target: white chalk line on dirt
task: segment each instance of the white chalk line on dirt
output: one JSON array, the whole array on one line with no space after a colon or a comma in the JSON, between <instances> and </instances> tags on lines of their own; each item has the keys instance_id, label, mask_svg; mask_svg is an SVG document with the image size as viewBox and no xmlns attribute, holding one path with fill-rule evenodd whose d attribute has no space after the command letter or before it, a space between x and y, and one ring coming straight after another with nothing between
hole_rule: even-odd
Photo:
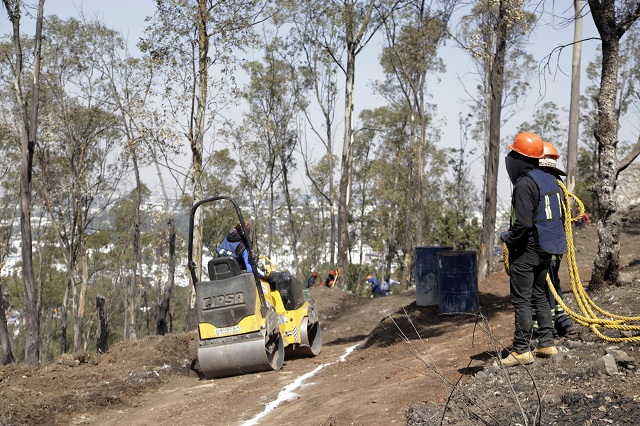
<instances>
[{"instance_id":1,"label":"white chalk line on dirt","mask_svg":"<svg viewBox=\"0 0 640 426\"><path fill-rule=\"evenodd\" d=\"M276 400L267 403L264 410L251 419L241 424L241 426L252 426L257 425L258 421L272 411L282 403L294 399L297 395L294 391L302 386L303 382L309 378L314 376L319 371L325 367L332 365L338 362L344 362L349 354L355 350L359 343L346 349L345 353L336 361L320 365L313 370L299 377L293 382L286 386L280 392Z\"/></svg>"}]
</instances>

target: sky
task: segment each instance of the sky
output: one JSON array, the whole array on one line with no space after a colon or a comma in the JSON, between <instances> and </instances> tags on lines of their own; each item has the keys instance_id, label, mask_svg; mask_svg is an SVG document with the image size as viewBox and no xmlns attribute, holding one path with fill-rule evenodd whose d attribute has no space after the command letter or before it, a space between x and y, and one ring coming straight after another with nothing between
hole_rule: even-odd
<instances>
[{"instance_id":1,"label":"sky","mask_svg":"<svg viewBox=\"0 0 640 426\"><path fill-rule=\"evenodd\" d=\"M460 112L467 113L470 109L469 97L464 91L461 79L468 88L473 88L476 84L468 73L473 66L467 54L450 40L439 50L448 70L428 85L432 94L431 103L437 104L437 118L442 124L442 147L458 147L460 139L458 120ZM55 14L62 18L78 17L82 10L87 18L98 17L108 26L123 33L133 50L145 27L145 18L153 14L155 6L155 0L46 0L45 14ZM537 108L545 102L552 101L565 110L560 118L568 123L568 113L572 48L568 48L552 56L550 69L539 74L531 83L532 89L522 109L502 128L502 136L514 135L517 126L523 122L529 120ZM564 29L559 29L564 20L556 16L566 16L573 10L559 9L570 2L550 2L556 9L542 11L542 17L530 40L528 48L539 65L558 45L571 43L573 38L573 25L565 25ZM383 100L372 93L371 85L374 80L383 78L378 58L382 43L374 40L358 58L356 65L355 116L363 109L383 104ZM501 160L498 189L499 208L508 206L511 188ZM584 69L589 61L593 59L599 40L583 42L581 87L586 87L587 81ZM622 122L621 139L636 140L639 129L632 124ZM583 39L598 36L589 14L584 20ZM482 182L481 161L475 161L473 167L476 182ZM7 20L5 16L1 22L2 34L8 31ZM483 190L478 183L478 191Z\"/></svg>"}]
</instances>

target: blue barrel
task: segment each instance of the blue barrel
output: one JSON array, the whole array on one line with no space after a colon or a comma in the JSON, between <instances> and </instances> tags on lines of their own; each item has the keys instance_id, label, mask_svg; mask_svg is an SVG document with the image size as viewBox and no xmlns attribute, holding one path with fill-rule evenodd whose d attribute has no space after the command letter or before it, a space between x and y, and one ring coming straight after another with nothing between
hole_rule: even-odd
<instances>
[{"instance_id":1,"label":"blue barrel","mask_svg":"<svg viewBox=\"0 0 640 426\"><path fill-rule=\"evenodd\" d=\"M475 251L452 251L448 252L438 252L439 305L439 310L441 314L468 313L477 311L479 307L477 270L477 256Z\"/></svg>"},{"instance_id":2,"label":"blue barrel","mask_svg":"<svg viewBox=\"0 0 640 426\"><path fill-rule=\"evenodd\" d=\"M437 253L445 251L451 251L453 247L416 247L416 305L421 306L437 305L439 302L438 277L438 266Z\"/></svg>"}]
</instances>

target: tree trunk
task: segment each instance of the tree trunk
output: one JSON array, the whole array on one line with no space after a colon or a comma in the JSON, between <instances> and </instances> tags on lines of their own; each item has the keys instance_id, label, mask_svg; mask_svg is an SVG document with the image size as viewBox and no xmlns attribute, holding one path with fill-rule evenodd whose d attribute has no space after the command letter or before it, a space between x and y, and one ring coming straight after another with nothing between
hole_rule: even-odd
<instances>
[{"instance_id":1,"label":"tree trunk","mask_svg":"<svg viewBox=\"0 0 640 426\"><path fill-rule=\"evenodd\" d=\"M334 268L335 263L336 245L336 216L334 194L334 172L333 145L331 120L329 115L325 113L325 120L327 128L327 148L329 167L329 173L328 177L329 181L329 201L330 223L330 267Z\"/></svg>"},{"instance_id":2,"label":"tree trunk","mask_svg":"<svg viewBox=\"0 0 640 426\"><path fill-rule=\"evenodd\" d=\"M589 291L596 291L607 285L617 284L619 271L620 237L621 222L615 198L615 193L617 178L620 171L617 150L619 119L619 113L616 107L616 100L618 88L618 75L620 39L626 31L640 16L640 3L630 4L622 16L616 16L616 2L612 0L589 0L592 17L600 35L602 46L602 61L600 89L596 97L598 112L594 133L598 146L599 157L597 178L594 188L598 201L598 215L596 226L599 238L598 249L589 286Z\"/></svg>"},{"instance_id":3,"label":"tree trunk","mask_svg":"<svg viewBox=\"0 0 640 426\"><path fill-rule=\"evenodd\" d=\"M195 118L191 121L190 143L192 155L193 187L193 204L201 200L203 196L202 177L203 141L204 140L206 107L208 92L208 65L209 35L206 30L209 19L207 0L198 0L199 19L198 24L198 69L195 77L197 89ZM202 235L203 220L202 209L198 209L194 217L194 237L193 246L194 254L193 258L196 263L196 278L200 279L202 268L202 252L203 248ZM187 317L187 328L190 330L195 328L197 323L195 311L195 285L190 285L189 306Z\"/></svg>"},{"instance_id":4,"label":"tree trunk","mask_svg":"<svg viewBox=\"0 0 640 426\"><path fill-rule=\"evenodd\" d=\"M342 166L341 174L338 210L338 244L337 263L340 270L341 279L335 284L342 289L344 281L348 274L348 256L349 236L348 232L350 203L352 182L353 144L353 97L355 70L355 53L352 49L348 49L348 53L346 75L345 100L345 119L344 126L345 128L343 149L341 162Z\"/></svg>"},{"instance_id":5,"label":"tree trunk","mask_svg":"<svg viewBox=\"0 0 640 426\"><path fill-rule=\"evenodd\" d=\"M599 11L592 6L592 14L597 27L600 33L602 46L602 61L600 89L596 98L598 109L597 121L594 131L599 153L597 178L594 188L598 201L598 216L596 224L599 239L598 248L589 286L589 291L596 291L607 285L616 284L618 279L619 257L620 218L618 213L614 194L616 186L617 174L617 156L616 152L618 125L616 105L619 39L615 32L615 11L612 3L611 10L606 10L606 5ZM614 28L610 27L613 22Z\"/></svg>"},{"instance_id":6,"label":"tree trunk","mask_svg":"<svg viewBox=\"0 0 640 426\"><path fill-rule=\"evenodd\" d=\"M285 194L285 199L287 204L288 218L289 226L290 224L292 255L293 253L294 262L295 276L301 277L297 250L298 238L298 233L296 230L291 197L288 182L288 169L286 165L286 159L281 159L283 169L282 173L283 173L282 183Z\"/></svg>"},{"instance_id":7,"label":"tree trunk","mask_svg":"<svg viewBox=\"0 0 640 426\"><path fill-rule=\"evenodd\" d=\"M577 169L578 142L579 124L579 107L580 85L581 57L581 44L583 23L582 18L583 0L574 0L575 20L572 66L571 96L570 100L569 123L567 157L567 190L573 193L575 189L575 185Z\"/></svg>"},{"instance_id":8,"label":"tree trunk","mask_svg":"<svg viewBox=\"0 0 640 426\"><path fill-rule=\"evenodd\" d=\"M138 336L137 329L137 301L138 267L140 256L140 210L142 202L142 186L135 147L131 152L132 162L136 183L136 201L134 217L132 242L133 250L131 269L131 278L126 297L128 298L128 334L124 337L129 340L136 340Z\"/></svg>"},{"instance_id":9,"label":"tree trunk","mask_svg":"<svg viewBox=\"0 0 640 426\"><path fill-rule=\"evenodd\" d=\"M486 156L484 182L484 191L483 225L481 237L481 245L478 265L479 269L478 274L480 280L486 277L491 270L495 237L496 212L497 200L497 186L500 146L500 135L502 104L502 97L504 78L504 63L506 51L506 44L507 28L505 20L505 0L501 0L496 29L496 48L490 73L490 84L491 96L489 126L489 148Z\"/></svg>"},{"instance_id":10,"label":"tree trunk","mask_svg":"<svg viewBox=\"0 0 640 426\"><path fill-rule=\"evenodd\" d=\"M415 259L415 247L413 244L412 233L405 230L411 230L413 211L412 193L414 169L413 164L413 155L408 155L408 164L406 189L404 200L404 206L405 228L403 246L403 287L405 290L409 288L410 284L412 269L411 259Z\"/></svg>"},{"instance_id":11,"label":"tree trunk","mask_svg":"<svg viewBox=\"0 0 640 426\"><path fill-rule=\"evenodd\" d=\"M78 293L76 314L74 320L74 351L80 351L83 347L83 334L86 298L86 291L87 293L89 275L88 268L88 253L86 249L84 239L85 239L83 231L78 231L80 232L78 237L80 246L81 263L82 273L82 279L80 285L80 290ZM81 227L81 221L77 224Z\"/></svg>"},{"instance_id":12,"label":"tree trunk","mask_svg":"<svg viewBox=\"0 0 640 426\"><path fill-rule=\"evenodd\" d=\"M386 252L384 258L385 260L384 275L391 275L391 268L396 252L396 238L397 216L397 212L398 204L395 196L389 214L389 228L387 232ZM399 175L398 167L395 172L393 187L393 195L398 193ZM398 161L398 157L396 157L396 161Z\"/></svg>"},{"instance_id":13,"label":"tree trunk","mask_svg":"<svg viewBox=\"0 0 640 426\"><path fill-rule=\"evenodd\" d=\"M4 365L14 363L15 361L12 351L9 337L5 306L3 294L2 289L2 283L0 283L0 348L1 348L3 357L0 361L0 365Z\"/></svg>"},{"instance_id":14,"label":"tree trunk","mask_svg":"<svg viewBox=\"0 0 640 426\"><path fill-rule=\"evenodd\" d=\"M69 291L71 284L71 282L68 277L67 282L67 286L64 293L63 300L60 313L61 317L61 334L60 349L60 353L63 354L67 353L68 348L67 345L67 340L66 338L67 330L68 312L67 314L69 295Z\"/></svg>"},{"instance_id":15,"label":"tree trunk","mask_svg":"<svg viewBox=\"0 0 640 426\"><path fill-rule=\"evenodd\" d=\"M170 331L170 327L167 327L167 314L169 313L173 287L174 287L175 277L176 255L175 257L176 245L176 232L174 219L171 214L167 222L168 237L169 241L168 254L168 282L166 285L162 300L159 305L158 316L156 328L156 334L163 335Z\"/></svg>"},{"instance_id":16,"label":"tree trunk","mask_svg":"<svg viewBox=\"0 0 640 426\"><path fill-rule=\"evenodd\" d=\"M423 244L423 222L424 200L423 194L424 168L424 156L426 137L427 118L425 110L424 99L424 83L426 79L426 66L421 72L419 88L416 98L417 110L420 121L420 134L417 149L417 171L415 199L416 205L416 217L415 246L420 248Z\"/></svg>"},{"instance_id":17,"label":"tree trunk","mask_svg":"<svg viewBox=\"0 0 640 426\"><path fill-rule=\"evenodd\" d=\"M341 162L342 170L339 190L338 219L338 245L337 262L340 272L336 284L340 288L344 288L343 282L348 277L349 217L349 212L351 201L353 150L353 124L355 67L356 55L361 47L362 40L371 19L376 0L369 0L366 14L359 28L356 31L356 23L353 18L356 14L354 13L355 7L353 0L344 1L345 31L346 53L345 86L345 110L343 151Z\"/></svg>"},{"instance_id":18,"label":"tree trunk","mask_svg":"<svg viewBox=\"0 0 640 426\"><path fill-rule=\"evenodd\" d=\"M21 3L2 0L12 25L12 38L14 51L13 74L13 82L16 99L22 117L21 152L20 216L22 269L25 291L25 362L32 365L38 365L39 361L40 347L39 335L40 331L40 320L39 293L35 283L32 255L31 204L31 195L33 156L36 143L39 101L40 67L44 0L39 0L36 23L33 76L30 100L23 97L23 88L22 77L23 73L22 50L20 35Z\"/></svg>"},{"instance_id":19,"label":"tree trunk","mask_svg":"<svg viewBox=\"0 0 640 426\"><path fill-rule=\"evenodd\" d=\"M96 295L96 305L98 320L98 324L96 334L96 340L97 338L96 347L98 353L106 353L108 350L108 322L107 317L105 311L105 298L100 295Z\"/></svg>"}]
</instances>

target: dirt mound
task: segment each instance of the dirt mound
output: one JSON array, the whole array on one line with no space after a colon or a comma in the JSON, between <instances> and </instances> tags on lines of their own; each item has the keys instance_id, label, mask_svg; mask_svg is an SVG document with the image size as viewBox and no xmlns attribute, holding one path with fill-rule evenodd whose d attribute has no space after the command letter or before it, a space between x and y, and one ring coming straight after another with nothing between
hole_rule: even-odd
<instances>
[{"instance_id":1,"label":"dirt mound","mask_svg":"<svg viewBox=\"0 0 640 426\"><path fill-rule=\"evenodd\" d=\"M153 387L170 376L176 374L188 375L195 356L197 339L195 333L148 337L135 342L119 342L105 354L81 352L63 355L53 363L38 369L22 364L4 366L0 368L0 397L3 402L0 414L1 424L49 424L61 422L72 414L96 407L110 407L125 403L133 397Z\"/></svg>"}]
</instances>

